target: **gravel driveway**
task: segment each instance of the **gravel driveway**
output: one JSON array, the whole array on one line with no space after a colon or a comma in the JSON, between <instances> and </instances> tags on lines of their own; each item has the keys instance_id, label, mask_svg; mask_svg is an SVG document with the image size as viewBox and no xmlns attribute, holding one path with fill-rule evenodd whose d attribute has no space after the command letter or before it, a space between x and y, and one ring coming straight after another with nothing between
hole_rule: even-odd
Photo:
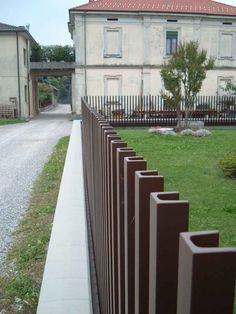
<instances>
[{"instance_id":1,"label":"gravel driveway","mask_svg":"<svg viewBox=\"0 0 236 314\"><path fill-rule=\"evenodd\" d=\"M17 124L12 125L0 126L0 269L4 257L11 241L11 234L18 223L21 216L28 207L30 194L33 183L45 163L49 157L57 141L62 137L70 134L72 123L69 119L70 117L70 107L66 105L60 105L47 112L42 113L34 119L27 123Z\"/></svg>"}]
</instances>

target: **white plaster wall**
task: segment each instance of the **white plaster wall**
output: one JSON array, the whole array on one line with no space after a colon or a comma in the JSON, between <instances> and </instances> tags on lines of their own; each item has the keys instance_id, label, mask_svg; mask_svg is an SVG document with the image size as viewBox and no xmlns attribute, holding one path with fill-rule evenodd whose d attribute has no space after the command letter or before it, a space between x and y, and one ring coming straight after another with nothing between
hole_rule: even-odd
<instances>
[{"instance_id":1,"label":"white plaster wall","mask_svg":"<svg viewBox=\"0 0 236 314\"><path fill-rule=\"evenodd\" d=\"M16 43L16 39L15 35L10 35L0 34L0 70L1 68L0 75L0 104L9 104L9 97L18 97L17 86L17 62Z\"/></svg>"},{"instance_id":2,"label":"white plaster wall","mask_svg":"<svg viewBox=\"0 0 236 314\"><path fill-rule=\"evenodd\" d=\"M207 51L209 57L210 56L214 56L216 59L215 66L218 67L236 67L236 49L234 49L234 57L232 60L222 59L219 57L220 43L220 32L223 31L232 32L236 32L236 18L234 21L230 20L229 21L229 22L233 22L233 25L224 25L222 24L227 19L215 20L212 21L208 19L204 19L201 23L200 40L200 46Z\"/></svg>"},{"instance_id":3,"label":"white plaster wall","mask_svg":"<svg viewBox=\"0 0 236 314\"><path fill-rule=\"evenodd\" d=\"M18 84L17 56L17 50L16 33L9 33L7 34L1 34L0 37L0 94L0 104L11 104L9 97L16 97L19 103ZM27 64L25 67L24 62L23 49L28 49L27 41L23 36L19 34L19 69L20 69L21 105L22 117L28 118L29 112L29 100L25 103L25 97L24 86L28 85L27 76L29 70ZM30 100L32 94L30 88ZM28 53L28 59L29 57L29 51ZM31 85L30 81L29 83L30 87Z\"/></svg>"},{"instance_id":4,"label":"white plaster wall","mask_svg":"<svg viewBox=\"0 0 236 314\"><path fill-rule=\"evenodd\" d=\"M97 14L99 15L91 14L85 18L77 14L75 18L75 29L73 35L76 52L78 68L81 64L86 65L86 68L83 80L77 70L75 79L78 90L86 92L85 86L87 86L87 95L104 95L105 83L105 77L109 76L114 77L121 77L122 86L121 91L122 95L140 95L142 91L146 95L150 94L155 95L159 94L163 86L160 74L160 70L161 66L164 62L168 62L168 57L164 56L165 48L165 30L177 30L179 33L179 41L183 42L193 40L199 42L200 48L206 49L208 56L216 57L216 68L208 73L203 85L200 95L216 95L218 88L219 77L232 77L236 78L236 45L234 52L234 58L230 60L219 58L219 40L221 31L225 31L236 32L236 19L190 16L153 15L127 14L121 15L113 13L109 15ZM104 27L117 27L122 29L122 58L104 58ZM118 21L106 21L111 18L118 18ZM223 25L222 22L232 22L232 25ZM179 22L167 22L168 19L176 20ZM77 96L83 95L80 91ZM86 51L84 45L86 41Z\"/></svg>"},{"instance_id":5,"label":"white plaster wall","mask_svg":"<svg viewBox=\"0 0 236 314\"><path fill-rule=\"evenodd\" d=\"M141 64L143 63L143 40L142 35L143 29L142 22L142 18L128 18L124 18L117 16L118 21L106 21L111 16L109 15L102 17L87 17L86 35L87 65L92 65L103 64L107 65L126 64L128 65ZM122 35L122 57L120 58L113 57L109 58L104 58L104 27L113 28L120 28Z\"/></svg>"},{"instance_id":6,"label":"white plaster wall","mask_svg":"<svg viewBox=\"0 0 236 314\"><path fill-rule=\"evenodd\" d=\"M222 91L219 91L219 80L225 78L232 78L234 82L236 79L236 70L232 69L224 69L220 70L218 69L216 70L212 70L207 72L207 76L203 83L202 88L200 94L206 96L204 95L211 96L215 96L219 93L222 93Z\"/></svg>"},{"instance_id":7,"label":"white plaster wall","mask_svg":"<svg viewBox=\"0 0 236 314\"><path fill-rule=\"evenodd\" d=\"M105 81L106 77L117 77L121 78L122 87L121 90L121 94L126 96L136 95L140 95L141 91L141 70L139 69L89 69L87 72L87 85L88 87L87 94L93 96L97 95L101 95L101 96L105 95Z\"/></svg>"}]
</instances>

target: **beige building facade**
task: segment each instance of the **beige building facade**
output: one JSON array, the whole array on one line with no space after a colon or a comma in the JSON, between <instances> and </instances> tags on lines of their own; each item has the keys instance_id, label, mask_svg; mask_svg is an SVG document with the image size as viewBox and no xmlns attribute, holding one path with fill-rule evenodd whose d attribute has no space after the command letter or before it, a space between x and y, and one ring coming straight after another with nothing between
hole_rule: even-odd
<instances>
[{"instance_id":1,"label":"beige building facade","mask_svg":"<svg viewBox=\"0 0 236 314\"><path fill-rule=\"evenodd\" d=\"M154 4L163 1L152 1L153 5L148 12L144 10L150 1L144 2L142 9L136 10L135 5L130 10L129 1L120 1L119 8L115 0L101 1L92 1L88 4L71 9L69 26L76 52L76 67L74 83L74 104L80 111L80 97L86 95L91 96L102 95L108 96L113 95L158 95L164 87L160 74L162 63L167 62L175 51L179 42L197 41L202 49L206 50L208 55L216 58L214 70L208 72L207 77L202 86L201 95L210 96L222 95L222 88L228 80L236 81L236 7L227 6L206 0L207 7L192 7L189 0L189 8L178 7L170 9L166 8L164 12L156 11Z\"/></svg>"},{"instance_id":2,"label":"beige building facade","mask_svg":"<svg viewBox=\"0 0 236 314\"><path fill-rule=\"evenodd\" d=\"M22 118L29 118L35 114L32 98L32 85L30 73L30 50L31 44L34 40L27 29L24 27L17 27L0 23L0 106L14 106L15 116Z\"/></svg>"}]
</instances>

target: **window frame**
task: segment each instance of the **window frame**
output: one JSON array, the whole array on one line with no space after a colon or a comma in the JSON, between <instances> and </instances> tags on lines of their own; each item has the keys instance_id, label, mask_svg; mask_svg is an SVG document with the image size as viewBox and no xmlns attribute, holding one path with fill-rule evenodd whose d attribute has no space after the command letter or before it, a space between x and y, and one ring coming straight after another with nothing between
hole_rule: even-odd
<instances>
[{"instance_id":1,"label":"window frame","mask_svg":"<svg viewBox=\"0 0 236 314\"><path fill-rule=\"evenodd\" d=\"M104 58L122 58L122 28L120 27L104 27ZM108 43L107 34L109 31L112 32L118 32L119 36L119 43L118 52L115 54L110 54L108 51Z\"/></svg>"},{"instance_id":2,"label":"window frame","mask_svg":"<svg viewBox=\"0 0 236 314\"><path fill-rule=\"evenodd\" d=\"M221 91L221 82L225 81L224 82L230 81L234 82L234 76L218 76L217 79L217 96L223 96L223 93Z\"/></svg>"},{"instance_id":3,"label":"window frame","mask_svg":"<svg viewBox=\"0 0 236 314\"><path fill-rule=\"evenodd\" d=\"M24 92L25 96L24 94L25 98L25 103L28 103L28 85L24 85Z\"/></svg>"},{"instance_id":4,"label":"window frame","mask_svg":"<svg viewBox=\"0 0 236 314\"><path fill-rule=\"evenodd\" d=\"M180 41L180 28L174 27L168 27L164 29L164 31L163 38L164 36L163 45L163 57L165 58L169 58L174 54L167 54L167 33L170 32L176 32L177 34L177 48Z\"/></svg>"},{"instance_id":5,"label":"window frame","mask_svg":"<svg viewBox=\"0 0 236 314\"><path fill-rule=\"evenodd\" d=\"M27 53L27 49L25 48L23 48L23 59L24 65L26 68L28 63L27 60L28 62L27 58L28 60Z\"/></svg>"},{"instance_id":6,"label":"window frame","mask_svg":"<svg viewBox=\"0 0 236 314\"><path fill-rule=\"evenodd\" d=\"M225 31L219 31L219 37L218 54L218 59L221 60L235 60L235 51L236 47L235 43L236 39L236 32L232 31L223 30ZM226 56L222 55L221 49L222 45L222 36L224 35L232 35L232 41L231 52L231 56Z\"/></svg>"},{"instance_id":7,"label":"window frame","mask_svg":"<svg viewBox=\"0 0 236 314\"><path fill-rule=\"evenodd\" d=\"M118 74L120 75L104 75L104 95L107 97L111 97L113 96L108 96L108 80L110 79L114 79L118 81L118 88L119 90L118 95L113 95L116 96L120 97L122 94L122 75Z\"/></svg>"}]
</instances>

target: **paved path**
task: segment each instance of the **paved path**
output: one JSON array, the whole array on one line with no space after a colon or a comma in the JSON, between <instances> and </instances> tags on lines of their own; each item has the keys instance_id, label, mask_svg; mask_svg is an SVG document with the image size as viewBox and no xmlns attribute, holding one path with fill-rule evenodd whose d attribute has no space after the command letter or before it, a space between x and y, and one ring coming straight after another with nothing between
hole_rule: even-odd
<instances>
[{"instance_id":1,"label":"paved path","mask_svg":"<svg viewBox=\"0 0 236 314\"><path fill-rule=\"evenodd\" d=\"M70 106L64 105L59 105L49 111L42 113L34 119L27 123L17 124L12 125L0 126L0 267L11 241L11 234L19 221L20 217L28 207L30 192L34 181L52 152L53 148L59 139L64 136L70 134L72 125L72 121L69 121L70 115Z\"/></svg>"}]
</instances>

